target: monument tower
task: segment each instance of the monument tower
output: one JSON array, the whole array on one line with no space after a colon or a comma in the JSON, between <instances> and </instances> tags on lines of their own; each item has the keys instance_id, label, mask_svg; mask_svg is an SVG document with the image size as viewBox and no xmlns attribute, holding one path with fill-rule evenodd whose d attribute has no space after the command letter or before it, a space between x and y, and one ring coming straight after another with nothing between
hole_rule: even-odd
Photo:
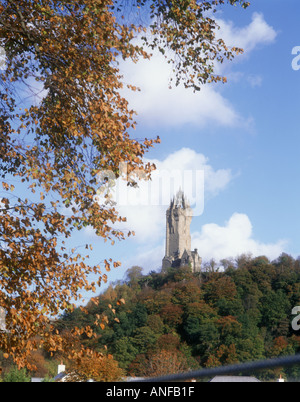
<instances>
[{"instance_id":1,"label":"monument tower","mask_svg":"<svg viewBox=\"0 0 300 402\"><path fill-rule=\"evenodd\" d=\"M166 213L166 243L165 256L162 263L163 270L170 267L190 266L193 272L200 272L201 268L201 263L202 261L197 250L191 251L191 243L190 226L192 219L192 210L182 191L180 189L176 196L172 199L169 207Z\"/></svg>"}]
</instances>

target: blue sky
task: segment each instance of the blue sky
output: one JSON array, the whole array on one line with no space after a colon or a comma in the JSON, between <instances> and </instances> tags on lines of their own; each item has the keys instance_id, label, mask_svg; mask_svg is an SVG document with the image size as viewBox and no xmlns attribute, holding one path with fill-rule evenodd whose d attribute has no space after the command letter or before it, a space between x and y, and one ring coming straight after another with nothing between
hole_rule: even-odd
<instances>
[{"instance_id":1,"label":"blue sky","mask_svg":"<svg viewBox=\"0 0 300 402\"><path fill-rule=\"evenodd\" d=\"M225 37L229 45L237 45L244 48L245 54L217 69L228 77L228 84L206 86L199 94L182 88L168 89L169 70L162 58L155 54L150 62L120 65L126 82L132 82L142 89L138 94L126 94L138 113L136 134L137 138L161 136L162 142L147 155L147 159L155 162L160 169L204 170L204 212L194 217L191 225L192 248L196 247L204 260L230 257L234 258L240 254L265 255L273 261L284 251L296 257L300 254L300 219L299 156L300 142L298 131L300 72L292 69L292 49L300 44L300 26L298 20L300 5L298 0L254 0L248 10L226 6L216 16L221 27L220 36ZM122 279L125 271L132 265L141 265L146 271L158 269L164 255L165 211L168 205L152 206L137 205L119 208L129 218L126 227L135 229L136 237L117 244L113 247L105 246L89 232L87 240L96 244L97 252L92 258L101 259L101 255L121 260L124 266L109 273L109 280Z\"/></svg>"},{"instance_id":2,"label":"blue sky","mask_svg":"<svg viewBox=\"0 0 300 402\"><path fill-rule=\"evenodd\" d=\"M161 56L154 54L151 61L143 61L135 65L127 62L119 65L125 82L141 87L141 93L126 93L131 104L138 112L135 136L139 138L160 136L162 142L146 155L147 159L156 163L158 170L204 171L204 183L192 183L194 187L204 188L204 209L194 217L191 225L192 243L204 260L236 257L241 254L264 255L273 260L284 251L296 257L300 254L300 217L299 156L300 142L298 131L300 72L292 69L292 49L300 45L299 0L252 0L249 8L244 10L239 7L225 6L216 16L220 26L220 36L226 40L228 45L236 45L244 48L245 53L229 63L216 68L228 78L227 84L205 86L199 94L182 88L167 89L171 72ZM120 211L129 218L123 229L134 229L137 236L111 246L99 239L88 229L74 237L74 244L93 243L93 250L90 254L91 264L97 264L107 258L122 261L122 267L114 269L108 275L109 283L123 278L127 269L133 265L141 265L146 272L159 269L164 254L165 214L167 203L158 205L120 205Z\"/></svg>"}]
</instances>

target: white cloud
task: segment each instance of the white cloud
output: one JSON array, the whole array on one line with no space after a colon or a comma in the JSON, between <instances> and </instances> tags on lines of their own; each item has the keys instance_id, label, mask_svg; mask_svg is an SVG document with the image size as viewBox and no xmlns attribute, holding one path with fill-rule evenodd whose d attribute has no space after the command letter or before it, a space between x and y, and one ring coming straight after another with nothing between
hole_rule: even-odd
<instances>
[{"instance_id":1,"label":"white cloud","mask_svg":"<svg viewBox=\"0 0 300 402\"><path fill-rule=\"evenodd\" d=\"M198 251L204 260L208 261L212 258L218 261L224 258L235 258L242 254L251 254L255 257L256 256L264 255L271 259L275 259L283 252L287 241L281 240L276 243L270 243L266 244L258 241L253 238L252 224L248 216L240 213L234 213L229 220L223 227L213 223L204 225L200 231L192 234L192 242L193 248L198 248Z\"/></svg>"},{"instance_id":2,"label":"white cloud","mask_svg":"<svg viewBox=\"0 0 300 402\"><path fill-rule=\"evenodd\" d=\"M144 247L137 250L136 254L128 259L123 263L124 267L128 268L135 265L142 266L144 274L153 270L156 271L161 267L163 258L165 253L165 248L163 240L160 245L156 247Z\"/></svg>"},{"instance_id":3,"label":"white cloud","mask_svg":"<svg viewBox=\"0 0 300 402\"><path fill-rule=\"evenodd\" d=\"M270 44L274 42L277 36L277 34L273 27L270 26L265 20L263 14L255 12L252 16L252 20L250 24L244 27L235 27L232 21L226 21L222 19L217 19L217 22L220 27L220 29L218 37L223 39L228 46L232 46L239 47L244 49L246 55L249 55L250 52L254 50L257 46Z\"/></svg>"},{"instance_id":4,"label":"white cloud","mask_svg":"<svg viewBox=\"0 0 300 402\"><path fill-rule=\"evenodd\" d=\"M215 196L220 192L226 188L233 179L232 173L230 169L216 169L210 165L208 158L203 155L189 148L183 148L169 155L164 160L152 159L145 160L156 164L157 170L153 172L151 181L140 181L138 189L133 188L126 186L126 182L118 179L116 183L117 185L114 189L114 199L117 203L116 208L122 216L127 217L127 222L118 224L118 228L125 230L133 230L136 234L136 240L140 243L148 242L155 243L158 239L163 240L165 233L165 212L169 205L171 197L174 196L180 187L184 192L189 200L193 209L194 216L202 214L205 200Z\"/></svg>"},{"instance_id":5,"label":"white cloud","mask_svg":"<svg viewBox=\"0 0 300 402\"><path fill-rule=\"evenodd\" d=\"M151 60L142 60L135 64L127 61L120 65L121 71L124 75L124 82L132 84L140 88L141 92L124 91L124 95L129 101L132 108L137 111L139 120L150 126L161 126L176 127L186 124L190 124L201 128L209 124L214 124L227 127L248 126L249 122L247 118L241 116L234 106L218 89L220 86L211 84L203 86L200 92L195 93L180 86L169 89L169 81L172 74L172 69L161 54L154 52ZM223 38L228 46L243 47L247 56L260 45L267 45L273 42L277 35L275 31L265 20L262 14L254 13L249 25L242 27L236 27L232 22L219 19L217 21L220 27L219 36ZM216 64L216 72L223 75L228 64ZM261 78L254 81L252 76L252 80L248 81L252 85L261 85ZM237 60L242 57L238 55Z\"/></svg>"},{"instance_id":6,"label":"white cloud","mask_svg":"<svg viewBox=\"0 0 300 402\"><path fill-rule=\"evenodd\" d=\"M235 258L243 254L249 254L255 257L264 255L271 260L276 259L281 253L285 251L286 241L282 240L275 243L263 243L253 238L253 230L251 222L249 218L246 214L234 213L226 224L222 226L212 223L204 225L199 232L192 233L192 249L197 248L200 255L205 263L213 259L219 263L221 259L230 258ZM144 273L152 270L156 270L161 267L162 259L165 253L164 237L160 236L155 238L158 245L153 245L151 242L143 244L138 247L134 256L125 261L125 266L129 267L133 265L138 265L144 268ZM165 217L162 215L160 229L161 233L165 234Z\"/></svg>"},{"instance_id":7,"label":"white cloud","mask_svg":"<svg viewBox=\"0 0 300 402\"><path fill-rule=\"evenodd\" d=\"M189 171L204 170L204 188L206 196L215 196L227 186L233 177L230 169L221 169L215 170L209 163L209 158L202 154L198 153L194 150L189 148L183 148L169 155L162 161L156 160L154 159L149 161L157 166L158 171L169 170L174 171L180 167L180 170L185 171ZM187 182L187 192L193 185L193 183Z\"/></svg>"},{"instance_id":8,"label":"white cloud","mask_svg":"<svg viewBox=\"0 0 300 402\"><path fill-rule=\"evenodd\" d=\"M235 110L232 104L217 91L215 86L211 85L203 86L200 92L195 93L181 86L169 88L170 72L170 67L166 62L162 55L155 53L150 60L142 60L136 64L128 62L122 67L126 83L132 83L141 89L141 92L135 92L125 91L125 96L128 100L131 108L137 111L140 121L149 126L160 126L177 127L186 124L191 124L199 127L203 127L210 122L212 122L218 125L231 127L242 124L242 119Z\"/></svg>"}]
</instances>

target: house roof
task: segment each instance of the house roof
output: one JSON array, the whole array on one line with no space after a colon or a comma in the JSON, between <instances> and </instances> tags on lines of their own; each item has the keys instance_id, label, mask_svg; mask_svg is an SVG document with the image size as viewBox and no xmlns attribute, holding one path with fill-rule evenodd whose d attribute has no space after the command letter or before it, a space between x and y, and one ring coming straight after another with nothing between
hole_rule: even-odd
<instances>
[{"instance_id":1,"label":"house roof","mask_svg":"<svg viewBox=\"0 0 300 402\"><path fill-rule=\"evenodd\" d=\"M31 380L32 383L39 383L44 381L44 378L38 377L32 377Z\"/></svg>"},{"instance_id":2,"label":"house roof","mask_svg":"<svg viewBox=\"0 0 300 402\"><path fill-rule=\"evenodd\" d=\"M253 377L245 376L216 376L209 382L260 382L257 378Z\"/></svg>"}]
</instances>

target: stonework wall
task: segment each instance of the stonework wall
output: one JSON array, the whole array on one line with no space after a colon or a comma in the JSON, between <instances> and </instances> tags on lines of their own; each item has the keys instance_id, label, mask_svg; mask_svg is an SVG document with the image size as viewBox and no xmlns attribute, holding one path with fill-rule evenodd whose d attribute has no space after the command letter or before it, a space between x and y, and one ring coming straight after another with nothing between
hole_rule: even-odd
<instances>
[{"instance_id":1,"label":"stonework wall","mask_svg":"<svg viewBox=\"0 0 300 402\"><path fill-rule=\"evenodd\" d=\"M199 272L201 268L201 259L196 250L192 252L191 249L191 243L190 226L192 219L192 211L182 192L178 192L177 196L171 202L166 214L166 243L165 256L163 260L163 269L173 266L190 265L193 272Z\"/></svg>"},{"instance_id":2,"label":"stonework wall","mask_svg":"<svg viewBox=\"0 0 300 402\"><path fill-rule=\"evenodd\" d=\"M169 208L167 212L166 238L166 255L169 256L178 255L178 258L181 258L185 250L191 250L191 240L190 231L191 217L186 215L185 210L175 207L173 208Z\"/></svg>"}]
</instances>

